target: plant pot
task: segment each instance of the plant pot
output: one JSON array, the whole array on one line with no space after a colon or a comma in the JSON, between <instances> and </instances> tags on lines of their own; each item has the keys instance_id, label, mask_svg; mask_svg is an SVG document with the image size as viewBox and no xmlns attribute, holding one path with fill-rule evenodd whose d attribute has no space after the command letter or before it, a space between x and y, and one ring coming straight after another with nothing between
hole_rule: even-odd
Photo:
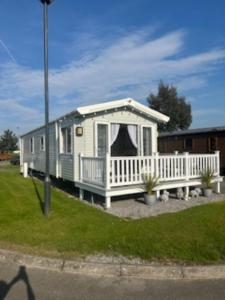
<instances>
[{"instance_id":1,"label":"plant pot","mask_svg":"<svg viewBox=\"0 0 225 300\"><path fill-rule=\"evenodd\" d=\"M156 195L154 194L144 194L144 200L145 204L150 205L152 205L156 202L157 198L156 200Z\"/></svg>"},{"instance_id":2,"label":"plant pot","mask_svg":"<svg viewBox=\"0 0 225 300\"><path fill-rule=\"evenodd\" d=\"M209 198L212 196L212 189L208 188L206 189L204 189L204 195Z\"/></svg>"}]
</instances>

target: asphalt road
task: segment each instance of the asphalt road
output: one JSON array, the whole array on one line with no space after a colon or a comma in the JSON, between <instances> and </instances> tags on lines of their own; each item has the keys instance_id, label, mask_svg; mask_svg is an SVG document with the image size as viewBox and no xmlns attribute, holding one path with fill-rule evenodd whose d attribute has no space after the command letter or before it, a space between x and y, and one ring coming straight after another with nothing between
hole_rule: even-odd
<instances>
[{"instance_id":1,"label":"asphalt road","mask_svg":"<svg viewBox=\"0 0 225 300\"><path fill-rule=\"evenodd\" d=\"M225 299L225 280L179 281L165 281L147 280L131 278L90 277L58 272L49 271L38 269L32 269L0 262L0 300L6 299L10 300L19 299L28 300L41 299L55 299L53 300L61 299L65 300L70 299L83 300L88 299L95 300L100 300L104 299L111 300L155 299L159 300L174 299L194 299L203 300L214 299Z\"/></svg>"}]
</instances>

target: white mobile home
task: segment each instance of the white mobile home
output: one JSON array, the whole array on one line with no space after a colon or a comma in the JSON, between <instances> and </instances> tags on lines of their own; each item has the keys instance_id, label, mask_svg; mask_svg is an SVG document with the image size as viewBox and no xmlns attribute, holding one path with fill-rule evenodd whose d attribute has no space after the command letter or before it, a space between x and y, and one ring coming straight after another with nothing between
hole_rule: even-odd
<instances>
[{"instance_id":1,"label":"white mobile home","mask_svg":"<svg viewBox=\"0 0 225 300\"><path fill-rule=\"evenodd\" d=\"M144 192L143 173L151 173L160 177L160 184L157 190L179 187L186 187L186 194L189 186L201 183L200 177L201 171L208 167L213 169L219 191L219 154L205 155L171 154L162 156L157 153L157 139L158 135L157 122L168 122L168 117L143 105L132 99L126 99L82 107L50 123L50 174L55 177L71 181L80 189L80 197L83 198L83 191L87 191L104 196L106 200L106 208L110 207L112 196ZM45 144L44 127L40 127L21 136L21 168L26 164L31 169L41 172L45 172Z\"/></svg>"}]
</instances>

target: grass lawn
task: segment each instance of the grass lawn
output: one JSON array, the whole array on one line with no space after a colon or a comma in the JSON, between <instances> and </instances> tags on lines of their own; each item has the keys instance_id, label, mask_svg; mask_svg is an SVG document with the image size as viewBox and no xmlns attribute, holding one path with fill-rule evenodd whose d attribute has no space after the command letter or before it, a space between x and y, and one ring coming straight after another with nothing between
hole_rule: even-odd
<instances>
[{"instance_id":1,"label":"grass lawn","mask_svg":"<svg viewBox=\"0 0 225 300\"><path fill-rule=\"evenodd\" d=\"M43 217L37 192L42 196L43 192L43 185L37 181L33 182L31 178L25 179L19 175L18 168L0 166L0 247L8 248L41 255L51 255L57 257L65 257L70 258L84 255L100 253L111 255L116 255L120 254L126 256L139 257L143 259L168 261L168 260L198 263L216 263L225 261L225 202L214 203L192 208L178 213L166 214L156 217L147 218L140 220L127 220L112 216L68 197L55 189L52 190L52 212L48 218Z\"/></svg>"}]
</instances>

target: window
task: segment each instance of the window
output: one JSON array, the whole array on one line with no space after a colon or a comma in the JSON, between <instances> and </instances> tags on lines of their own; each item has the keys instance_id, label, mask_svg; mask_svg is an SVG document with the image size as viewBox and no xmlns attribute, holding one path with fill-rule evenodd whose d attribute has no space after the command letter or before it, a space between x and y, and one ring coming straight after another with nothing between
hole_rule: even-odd
<instances>
[{"instance_id":1,"label":"window","mask_svg":"<svg viewBox=\"0 0 225 300\"><path fill-rule=\"evenodd\" d=\"M208 141L209 141L209 152L213 152L217 150L217 138L215 137L210 137Z\"/></svg>"},{"instance_id":2,"label":"window","mask_svg":"<svg viewBox=\"0 0 225 300\"><path fill-rule=\"evenodd\" d=\"M184 141L184 149L187 150L192 150L193 144L192 138L186 138Z\"/></svg>"},{"instance_id":3,"label":"window","mask_svg":"<svg viewBox=\"0 0 225 300\"><path fill-rule=\"evenodd\" d=\"M67 154L71 154L72 152L72 131L70 127L66 127L68 128L62 128L61 131L62 142L61 145L61 153Z\"/></svg>"},{"instance_id":4,"label":"window","mask_svg":"<svg viewBox=\"0 0 225 300\"><path fill-rule=\"evenodd\" d=\"M45 138L46 137L42 136L40 138L40 151L45 151Z\"/></svg>"},{"instance_id":5,"label":"window","mask_svg":"<svg viewBox=\"0 0 225 300\"><path fill-rule=\"evenodd\" d=\"M33 136L30 140L30 151L33 155L34 151L34 138Z\"/></svg>"},{"instance_id":6,"label":"window","mask_svg":"<svg viewBox=\"0 0 225 300\"><path fill-rule=\"evenodd\" d=\"M151 128L149 127L143 127L142 132L142 138L143 150L142 150L143 152L143 156L151 156L152 154L152 137Z\"/></svg>"}]
</instances>

